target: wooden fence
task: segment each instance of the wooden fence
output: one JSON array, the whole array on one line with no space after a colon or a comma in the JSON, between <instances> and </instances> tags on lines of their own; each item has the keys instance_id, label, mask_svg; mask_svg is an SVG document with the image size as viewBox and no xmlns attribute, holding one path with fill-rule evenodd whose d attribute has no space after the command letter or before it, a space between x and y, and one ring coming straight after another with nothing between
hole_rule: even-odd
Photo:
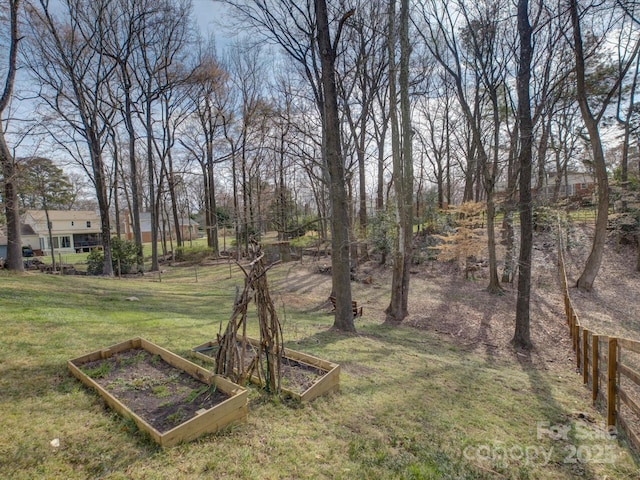
<instances>
[{"instance_id":1,"label":"wooden fence","mask_svg":"<svg viewBox=\"0 0 640 480\"><path fill-rule=\"evenodd\" d=\"M636 450L640 451L640 405L637 400L640 396L640 374L637 368L640 364L634 356L640 353L640 342L618 337L602 335L588 329L581 325L578 315L569 296L562 241L562 235L559 235L558 250L558 260L567 321L576 358L576 370L582 374L584 385L591 389L593 404L605 408L608 428L619 427L625 432L630 443ZM633 297L628 301L639 301Z\"/></svg>"}]
</instances>

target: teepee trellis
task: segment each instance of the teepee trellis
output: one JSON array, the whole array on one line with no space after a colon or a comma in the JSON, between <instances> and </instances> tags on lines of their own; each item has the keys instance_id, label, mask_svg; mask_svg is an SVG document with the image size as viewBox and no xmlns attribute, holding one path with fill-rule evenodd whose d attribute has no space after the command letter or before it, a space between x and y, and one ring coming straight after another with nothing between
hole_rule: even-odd
<instances>
[{"instance_id":1,"label":"teepee trellis","mask_svg":"<svg viewBox=\"0 0 640 480\"><path fill-rule=\"evenodd\" d=\"M252 242L253 259L246 269L240 265L245 277L245 283L242 292L237 291L232 314L224 334L218 333L219 348L216 357L216 373L229 377L237 383L243 384L255 371L260 383L271 393L276 394L280 392L281 376L281 362L284 351L282 330L274 304L270 296L266 275L269 268L264 265L264 253L257 242ZM257 310L260 334L260 343L253 353L251 362L247 362L247 353L254 348L246 339L246 327L248 307L252 296Z\"/></svg>"}]
</instances>

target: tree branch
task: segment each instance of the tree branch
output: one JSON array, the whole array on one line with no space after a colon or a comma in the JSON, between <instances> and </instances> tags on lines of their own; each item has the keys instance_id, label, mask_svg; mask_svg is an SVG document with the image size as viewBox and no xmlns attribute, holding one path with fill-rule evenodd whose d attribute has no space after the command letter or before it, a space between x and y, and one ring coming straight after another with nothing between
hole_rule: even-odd
<instances>
[{"instance_id":1,"label":"tree branch","mask_svg":"<svg viewBox=\"0 0 640 480\"><path fill-rule=\"evenodd\" d=\"M341 19L339 23L338 29L332 47L334 53L339 42L341 34L342 34L343 27L347 19L354 15L356 10L357 9L353 8L352 9L345 13Z\"/></svg>"}]
</instances>

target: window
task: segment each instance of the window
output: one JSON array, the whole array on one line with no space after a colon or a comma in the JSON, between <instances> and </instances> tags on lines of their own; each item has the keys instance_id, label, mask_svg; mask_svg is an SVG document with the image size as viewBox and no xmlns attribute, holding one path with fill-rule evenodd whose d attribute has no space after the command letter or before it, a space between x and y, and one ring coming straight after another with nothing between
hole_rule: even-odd
<instances>
[{"instance_id":1,"label":"window","mask_svg":"<svg viewBox=\"0 0 640 480\"><path fill-rule=\"evenodd\" d=\"M87 221L86 223L86 227L89 228L91 228L91 221Z\"/></svg>"},{"instance_id":2,"label":"window","mask_svg":"<svg viewBox=\"0 0 640 480\"><path fill-rule=\"evenodd\" d=\"M64 237L60 237L61 248L70 248L71 244L70 243L70 237L68 236L62 236Z\"/></svg>"},{"instance_id":3,"label":"window","mask_svg":"<svg viewBox=\"0 0 640 480\"><path fill-rule=\"evenodd\" d=\"M54 237L52 238L53 242L53 248L59 248L59 239L58 237Z\"/></svg>"},{"instance_id":4,"label":"window","mask_svg":"<svg viewBox=\"0 0 640 480\"><path fill-rule=\"evenodd\" d=\"M586 183L581 183L580 188L583 190L585 190L587 187Z\"/></svg>"}]
</instances>

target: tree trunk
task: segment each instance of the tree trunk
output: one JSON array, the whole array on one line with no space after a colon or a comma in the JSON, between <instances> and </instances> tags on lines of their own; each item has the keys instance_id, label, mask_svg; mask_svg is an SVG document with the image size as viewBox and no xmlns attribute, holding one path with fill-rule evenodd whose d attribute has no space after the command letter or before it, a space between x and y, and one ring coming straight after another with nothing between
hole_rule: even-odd
<instances>
[{"instance_id":1,"label":"tree trunk","mask_svg":"<svg viewBox=\"0 0 640 480\"><path fill-rule=\"evenodd\" d=\"M411 256L413 233L413 172L412 139L413 134L410 115L410 102L408 89L409 63L410 48L408 35L409 13L408 0L401 0L400 21L400 66L398 82L400 89L400 106L402 122L402 152L400 152L400 145L395 98L395 47L394 34L390 33L389 45L390 77L390 98L392 137L394 171L394 177L396 192L396 207L397 235L390 303L386 310L387 320L397 322L401 321L408 315L409 269ZM394 32L395 0L391 1L389 16L390 20L389 28L390 32ZM394 123L396 131L393 135Z\"/></svg>"},{"instance_id":2,"label":"tree trunk","mask_svg":"<svg viewBox=\"0 0 640 480\"><path fill-rule=\"evenodd\" d=\"M518 110L520 133L520 149L519 156L520 174L519 181L520 199L519 206L521 239L519 259L518 286L516 309L516 322L513 342L516 347L527 349L532 347L530 332L530 310L531 266L533 239L531 182L532 170L532 149L533 123L531 113L530 96L531 63L533 54L532 37L532 28L529 22L528 5L528 0L518 0L517 12L518 26L518 32L520 40L520 56L517 77Z\"/></svg>"},{"instance_id":3,"label":"tree trunk","mask_svg":"<svg viewBox=\"0 0 640 480\"><path fill-rule=\"evenodd\" d=\"M331 44L326 0L316 0L315 5L318 33L318 46L321 58L322 76L322 84L324 96L323 109L323 129L325 133L325 140L324 144L330 180L330 191L332 210L331 222L332 232L332 278L333 288L336 298L336 308L334 324L334 328L345 331L356 332L353 318L350 274L349 244L348 229L348 208L345 187L344 164L341 148L335 74L335 45ZM346 20L346 14L342 21Z\"/></svg>"},{"instance_id":4,"label":"tree trunk","mask_svg":"<svg viewBox=\"0 0 640 480\"><path fill-rule=\"evenodd\" d=\"M393 182L396 190L395 223L396 235L394 241L392 281L390 303L385 312L389 321L401 321L404 317L402 310L402 279L404 260L401 251L404 245L404 240L401 236L403 232L401 225L402 198L402 185L401 178L402 174L401 161L401 153L397 99L397 77L396 50L396 24L395 20L396 14L396 0L390 0L389 15L389 38L388 42L389 52L389 115L391 130L391 142L393 165Z\"/></svg>"},{"instance_id":5,"label":"tree trunk","mask_svg":"<svg viewBox=\"0 0 640 480\"><path fill-rule=\"evenodd\" d=\"M366 130L366 118L362 122L361 129L361 137L360 144L357 149L358 167L359 191L359 221L361 232L366 233L367 224L366 187L365 149L364 140L365 135L362 132Z\"/></svg>"},{"instance_id":6,"label":"tree trunk","mask_svg":"<svg viewBox=\"0 0 640 480\"><path fill-rule=\"evenodd\" d=\"M211 148L207 148L207 161L206 166L208 188L207 193L208 197L206 202L208 206L207 213L207 235L208 247L211 248L215 257L219 256L218 228L217 215L217 208L215 196L215 184L213 152Z\"/></svg>"},{"instance_id":7,"label":"tree trunk","mask_svg":"<svg viewBox=\"0 0 640 480\"><path fill-rule=\"evenodd\" d=\"M131 212L130 219L134 242L137 248L137 268L138 272L142 272L144 268L143 246L140 220L141 204L141 196L136 155L136 148L135 129L133 123L132 101L130 95L130 76L126 64L121 63L121 70L124 80L125 103L124 122L128 135L129 157L129 170L131 189Z\"/></svg>"},{"instance_id":8,"label":"tree trunk","mask_svg":"<svg viewBox=\"0 0 640 480\"><path fill-rule=\"evenodd\" d=\"M622 188L626 190L628 187L627 183L628 179L628 163L630 150L631 128L631 118L634 111L635 97L635 93L638 81L638 76L640 73L640 56L637 56L632 83L629 92L629 106L624 121L622 122L624 126L623 149L621 163L621 175L620 179L622 183ZM622 92L621 88L619 95L619 102L621 102Z\"/></svg>"},{"instance_id":9,"label":"tree trunk","mask_svg":"<svg viewBox=\"0 0 640 480\"><path fill-rule=\"evenodd\" d=\"M153 151L153 137L152 112L151 92L147 92L146 111L147 154L148 186L150 224L151 244L151 264L150 271L159 271L158 254L158 211L156 199L156 185L155 165Z\"/></svg>"},{"instance_id":10,"label":"tree trunk","mask_svg":"<svg viewBox=\"0 0 640 480\"><path fill-rule=\"evenodd\" d=\"M4 179L2 193L5 209L7 236L7 258L5 264L9 270L21 272L25 269L22 259L22 247L20 223L16 163L6 142L4 131L4 125L2 121L2 115L9 104L12 95L16 72L19 37L18 28L18 13L20 0L11 0L10 5L10 42L9 53L3 92L0 98L0 162Z\"/></svg>"},{"instance_id":11,"label":"tree trunk","mask_svg":"<svg viewBox=\"0 0 640 480\"><path fill-rule=\"evenodd\" d=\"M20 223L16 163L10 152L5 139L2 121L0 121L0 159L3 168L4 186L2 194L5 210L7 234L7 257L5 263L6 267L10 270L20 272L24 271L24 265L22 259L22 247Z\"/></svg>"},{"instance_id":12,"label":"tree trunk","mask_svg":"<svg viewBox=\"0 0 640 480\"><path fill-rule=\"evenodd\" d=\"M378 155L377 160L377 177L376 200L376 209L381 211L384 207L384 152L385 140L386 132L387 128L385 123L385 127L381 133L381 137L376 139Z\"/></svg>"},{"instance_id":13,"label":"tree trunk","mask_svg":"<svg viewBox=\"0 0 640 480\"><path fill-rule=\"evenodd\" d=\"M87 139L91 160L101 222L101 231L102 237L104 258L103 275L111 277L113 274L112 253L111 244L110 211L106 186L105 172L100 140L90 129L87 133Z\"/></svg>"},{"instance_id":14,"label":"tree trunk","mask_svg":"<svg viewBox=\"0 0 640 480\"><path fill-rule=\"evenodd\" d=\"M536 184L537 195L538 199L543 193L544 188L546 185L546 154L548 150L549 142L549 138L551 134L551 125L552 117L550 113L548 117L542 124L542 131L538 148L538 168Z\"/></svg>"},{"instance_id":15,"label":"tree trunk","mask_svg":"<svg viewBox=\"0 0 640 480\"><path fill-rule=\"evenodd\" d=\"M514 270L514 252L515 248L514 239L513 214L513 210L511 205L507 205L504 214L503 226L505 249L505 256L503 272L501 281L504 283L511 283L512 281Z\"/></svg>"},{"instance_id":16,"label":"tree trunk","mask_svg":"<svg viewBox=\"0 0 640 480\"><path fill-rule=\"evenodd\" d=\"M593 163L598 191L598 201L596 222L592 248L582 273L577 283L578 288L588 291L592 289L594 281L598 273L602 261L606 237L608 218L608 181L603 149L598 127L598 121L593 115L589 106L586 88L585 73L585 63L578 10L577 0L570 0L570 13L573 27L574 47L576 66L576 94L585 126L587 130L592 151Z\"/></svg>"},{"instance_id":17,"label":"tree trunk","mask_svg":"<svg viewBox=\"0 0 640 480\"><path fill-rule=\"evenodd\" d=\"M47 229L50 249L52 264L52 271L55 272L56 270L55 251L53 241L52 229L52 225L49 216L49 211L46 205L42 205L45 213L45 219L47 223Z\"/></svg>"},{"instance_id":18,"label":"tree trunk","mask_svg":"<svg viewBox=\"0 0 640 480\"><path fill-rule=\"evenodd\" d=\"M487 229L488 243L489 265L489 284L487 288L488 291L493 294L498 294L503 292L498 276L496 247L495 226L495 204L494 200L493 187L491 187L486 190L487 198Z\"/></svg>"}]
</instances>

